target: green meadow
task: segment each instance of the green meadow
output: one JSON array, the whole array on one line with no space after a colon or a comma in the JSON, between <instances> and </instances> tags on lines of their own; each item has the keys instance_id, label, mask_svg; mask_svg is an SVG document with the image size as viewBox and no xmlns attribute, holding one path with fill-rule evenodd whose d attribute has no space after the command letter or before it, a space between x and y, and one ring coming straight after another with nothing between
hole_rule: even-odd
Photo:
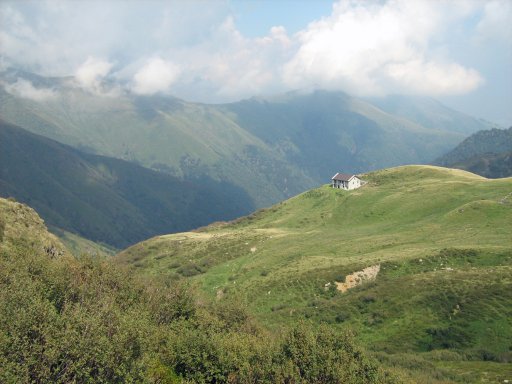
<instances>
[{"instance_id":1,"label":"green meadow","mask_svg":"<svg viewBox=\"0 0 512 384\"><path fill-rule=\"evenodd\" d=\"M327 324L334 328L349 329L385 365L417 382L448 382L452 380L466 382L492 382L511 378L512 342L512 179L487 179L464 171L430 166L402 166L361 175L367 183L359 189L351 191L335 190L326 185L232 222L214 224L196 231L156 237L130 247L115 258L117 262L132 265L146 276L163 276L169 280L188 279L198 287L208 301L236 300L243 303L256 318L271 329L278 329L299 319L308 319L315 324ZM347 275L378 264L380 271L374 280L368 280L344 293L336 290L336 282L343 282ZM469 379L463 372L474 372Z\"/></svg>"}]
</instances>

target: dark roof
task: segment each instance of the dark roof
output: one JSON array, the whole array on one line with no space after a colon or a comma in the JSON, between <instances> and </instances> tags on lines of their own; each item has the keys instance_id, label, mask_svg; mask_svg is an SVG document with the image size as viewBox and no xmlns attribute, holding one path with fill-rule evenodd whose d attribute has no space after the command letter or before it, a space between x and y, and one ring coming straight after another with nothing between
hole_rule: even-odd
<instances>
[{"instance_id":1,"label":"dark roof","mask_svg":"<svg viewBox=\"0 0 512 384\"><path fill-rule=\"evenodd\" d=\"M336 173L332 178L332 180L348 181L353 177L356 175L350 174Z\"/></svg>"}]
</instances>

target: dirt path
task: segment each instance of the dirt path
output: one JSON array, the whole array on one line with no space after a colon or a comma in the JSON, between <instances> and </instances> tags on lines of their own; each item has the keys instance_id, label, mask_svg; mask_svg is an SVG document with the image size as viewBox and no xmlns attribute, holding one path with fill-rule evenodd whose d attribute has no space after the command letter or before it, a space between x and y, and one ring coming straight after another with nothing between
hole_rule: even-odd
<instances>
[{"instance_id":1,"label":"dirt path","mask_svg":"<svg viewBox=\"0 0 512 384\"><path fill-rule=\"evenodd\" d=\"M347 275L344 282L335 282L337 289L343 293L350 289L355 287L367 281L375 280L380 270L380 264L378 265L371 266L359 271L352 273L354 274Z\"/></svg>"}]
</instances>

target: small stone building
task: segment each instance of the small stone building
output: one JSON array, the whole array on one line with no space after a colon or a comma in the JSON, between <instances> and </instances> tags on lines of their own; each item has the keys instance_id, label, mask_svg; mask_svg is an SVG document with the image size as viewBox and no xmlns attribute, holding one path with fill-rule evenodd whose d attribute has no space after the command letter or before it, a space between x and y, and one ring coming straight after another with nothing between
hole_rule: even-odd
<instances>
[{"instance_id":1,"label":"small stone building","mask_svg":"<svg viewBox=\"0 0 512 384\"><path fill-rule=\"evenodd\" d=\"M360 187L363 183L361 179L358 176L350 174L336 173L332 178L332 187L335 188L349 190L355 189Z\"/></svg>"}]
</instances>

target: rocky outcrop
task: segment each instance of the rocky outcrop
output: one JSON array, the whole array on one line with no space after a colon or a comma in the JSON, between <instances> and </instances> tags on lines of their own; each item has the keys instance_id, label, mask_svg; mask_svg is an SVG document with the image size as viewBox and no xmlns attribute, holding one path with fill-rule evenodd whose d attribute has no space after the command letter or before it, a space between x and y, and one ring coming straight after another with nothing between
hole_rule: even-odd
<instances>
[{"instance_id":1,"label":"rocky outcrop","mask_svg":"<svg viewBox=\"0 0 512 384\"><path fill-rule=\"evenodd\" d=\"M380 270L380 264L372 266L363 269L363 270L355 272L351 274L346 276L345 282L335 282L337 289L343 293L350 289L355 287L365 282L375 280Z\"/></svg>"}]
</instances>

